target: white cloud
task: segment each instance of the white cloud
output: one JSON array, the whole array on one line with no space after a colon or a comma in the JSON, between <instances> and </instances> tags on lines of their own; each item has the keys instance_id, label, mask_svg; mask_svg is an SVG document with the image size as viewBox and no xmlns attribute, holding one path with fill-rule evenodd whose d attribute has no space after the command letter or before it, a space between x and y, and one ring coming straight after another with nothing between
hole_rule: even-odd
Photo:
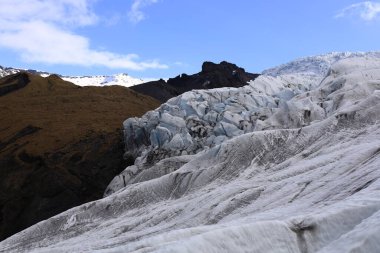
<instances>
[{"instance_id":1,"label":"white cloud","mask_svg":"<svg viewBox=\"0 0 380 253\"><path fill-rule=\"evenodd\" d=\"M69 25L82 26L94 24L97 22L97 16L91 11L90 6L92 1L86 0L13 0L1 0L0 5L0 19L13 22L26 22L32 20L38 20L46 22L52 22L63 25Z\"/></svg>"},{"instance_id":2,"label":"white cloud","mask_svg":"<svg viewBox=\"0 0 380 253\"><path fill-rule=\"evenodd\" d=\"M343 9L334 17L339 18L340 18L348 16L358 16L362 19L366 21L370 21L374 20L379 17L380 13L380 2L366 1L365 2L361 2L354 4L351 5Z\"/></svg>"},{"instance_id":3,"label":"white cloud","mask_svg":"<svg viewBox=\"0 0 380 253\"><path fill-rule=\"evenodd\" d=\"M158 60L140 61L138 56L134 54L128 54L126 55L113 53L105 50L97 50L91 49L89 39L83 36L73 33L72 29L79 26L95 25L99 20L90 7L93 0L0 0L0 47L11 49L18 53L24 61L54 64L64 64L86 66L103 66L111 68L122 68L132 70L139 70L163 68L168 68L168 65L160 64Z\"/></svg>"},{"instance_id":4,"label":"white cloud","mask_svg":"<svg viewBox=\"0 0 380 253\"><path fill-rule=\"evenodd\" d=\"M146 18L146 15L140 10L150 5L154 4L158 2L158 0L134 0L134 1L128 14L129 20L133 23L138 23Z\"/></svg>"}]
</instances>

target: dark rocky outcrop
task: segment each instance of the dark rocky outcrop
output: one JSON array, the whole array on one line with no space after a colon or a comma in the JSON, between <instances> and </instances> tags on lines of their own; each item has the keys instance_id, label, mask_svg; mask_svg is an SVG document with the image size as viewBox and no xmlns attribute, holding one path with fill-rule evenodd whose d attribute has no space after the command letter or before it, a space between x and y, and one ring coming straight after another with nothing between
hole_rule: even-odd
<instances>
[{"instance_id":1,"label":"dark rocky outcrop","mask_svg":"<svg viewBox=\"0 0 380 253\"><path fill-rule=\"evenodd\" d=\"M115 133L107 133L101 134L93 133L84 138L50 153L39 155L31 154L24 150L24 145L16 146L10 144L0 150L2 155L0 161L0 208L1 240L42 220L49 218L70 208L102 197L104 191L110 181L128 165L131 164L123 159L123 146L121 134ZM8 146L12 152L3 152ZM21 136L23 129L15 135Z\"/></svg>"},{"instance_id":2,"label":"dark rocky outcrop","mask_svg":"<svg viewBox=\"0 0 380 253\"><path fill-rule=\"evenodd\" d=\"M137 92L147 95L156 99L160 101L160 102L164 102L173 97L180 95L181 93L179 90L172 86L162 79L159 79L161 80L148 82L130 87L132 89Z\"/></svg>"},{"instance_id":3,"label":"dark rocky outcrop","mask_svg":"<svg viewBox=\"0 0 380 253\"><path fill-rule=\"evenodd\" d=\"M15 91L22 88L26 86L29 82L28 74L23 72L17 74L8 76L1 79L0 82L0 96L6 95L7 94L13 91Z\"/></svg>"},{"instance_id":4,"label":"dark rocky outcrop","mask_svg":"<svg viewBox=\"0 0 380 253\"><path fill-rule=\"evenodd\" d=\"M246 85L248 81L253 80L259 75L246 72L243 68L238 67L234 64L224 61L218 64L210 62L204 62L202 66L202 71L196 74L191 75L183 74L176 77L168 79L168 81L160 80L146 83L130 87L131 89L154 98L162 102L166 102L170 98L177 96L185 92L196 89L208 89L226 87L240 87Z\"/></svg>"}]
</instances>

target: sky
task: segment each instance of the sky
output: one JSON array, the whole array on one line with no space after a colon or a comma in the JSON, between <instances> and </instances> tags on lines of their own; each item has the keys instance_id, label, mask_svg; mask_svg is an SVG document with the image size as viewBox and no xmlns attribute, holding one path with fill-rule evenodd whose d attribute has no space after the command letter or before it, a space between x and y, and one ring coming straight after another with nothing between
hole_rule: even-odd
<instances>
[{"instance_id":1,"label":"sky","mask_svg":"<svg viewBox=\"0 0 380 253\"><path fill-rule=\"evenodd\" d=\"M120 73L127 73L133 77L150 78L168 78L183 73L192 74L200 71L203 61L219 62L224 60L234 63L250 72L256 73L297 58L337 51L380 51L380 1L324 0L312 1L296 0L126 0L0 0L0 66L40 70L65 75L106 75Z\"/></svg>"}]
</instances>

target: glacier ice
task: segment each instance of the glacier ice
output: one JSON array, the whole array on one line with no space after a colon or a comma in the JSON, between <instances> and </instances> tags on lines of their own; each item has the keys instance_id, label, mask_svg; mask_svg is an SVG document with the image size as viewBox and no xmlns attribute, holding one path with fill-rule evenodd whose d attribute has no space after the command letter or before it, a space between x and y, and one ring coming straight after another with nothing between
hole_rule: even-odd
<instances>
[{"instance_id":1,"label":"glacier ice","mask_svg":"<svg viewBox=\"0 0 380 253\"><path fill-rule=\"evenodd\" d=\"M329 69L318 76L296 69L277 76L263 75L245 87L235 89L227 88L204 91L193 91L172 99L155 111L149 112L140 119L135 118L125 121L127 145L134 148L130 154L139 159L112 181L103 199L76 207L24 230L0 243L0 251L13 252L301 252L380 252L380 124L380 58L373 54L342 57L329 63Z\"/></svg>"},{"instance_id":2,"label":"glacier ice","mask_svg":"<svg viewBox=\"0 0 380 253\"><path fill-rule=\"evenodd\" d=\"M345 102L350 103L367 96L377 87L376 83L360 85L356 83L362 74L373 80L380 77L376 69L371 71L372 67L378 67L380 54L376 53L334 53L328 55L298 60L287 65L269 70L243 88L223 88L208 90L199 90L188 92L170 100L154 111L148 113L141 118L129 118L124 123L125 139L127 155L137 159L136 164L154 163L164 158L185 154L195 154L203 150L220 144L225 140L249 132L262 130L303 127L314 121L320 121L334 114Z\"/></svg>"}]
</instances>

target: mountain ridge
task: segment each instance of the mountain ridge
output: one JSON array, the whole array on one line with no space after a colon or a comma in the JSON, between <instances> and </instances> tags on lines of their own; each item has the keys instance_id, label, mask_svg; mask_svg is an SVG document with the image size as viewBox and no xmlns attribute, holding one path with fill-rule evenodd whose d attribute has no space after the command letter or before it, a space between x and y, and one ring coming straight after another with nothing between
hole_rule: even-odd
<instances>
[{"instance_id":1,"label":"mountain ridge","mask_svg":"<svg viewBox=\"0 0 380 253\"><path fill-rule=\"evenodd\" d=\"M104 75L68 76L55 74L64 80L75 84L79 86L106 86L117 85L121 86L128 87L146 82L153 80L150 78L146 79L136 78L132 77L125 73L119 73L121 74L108 75ZM0 66L0 78L5 77L5 76L22 72L25 72L42 76L42 77L46 77L50 75L55 75L49 72L29 69L22 69L10 67L6 67Z\"/></svg>"},{"instance_id":2,"label":"mountain ridge","mask_svg":"<svg viewBox=\"0 0 380 253\"><path fill-rule=\"evenodd\" d=\"M169 99L188 91L200 89L211 89L223 87L241 87L245 85L250 81L253 80L259 76L259 74L254 74L246 72L244 68L239 67L235 64L224 61L217 63L206 61L202 64L201 72L189 75L187 74L182 74L172 78L170 78L166 81L162 79L133 86L131 89L143 94L148 95L164 103Z\"/></svg>"}]
</instances>

